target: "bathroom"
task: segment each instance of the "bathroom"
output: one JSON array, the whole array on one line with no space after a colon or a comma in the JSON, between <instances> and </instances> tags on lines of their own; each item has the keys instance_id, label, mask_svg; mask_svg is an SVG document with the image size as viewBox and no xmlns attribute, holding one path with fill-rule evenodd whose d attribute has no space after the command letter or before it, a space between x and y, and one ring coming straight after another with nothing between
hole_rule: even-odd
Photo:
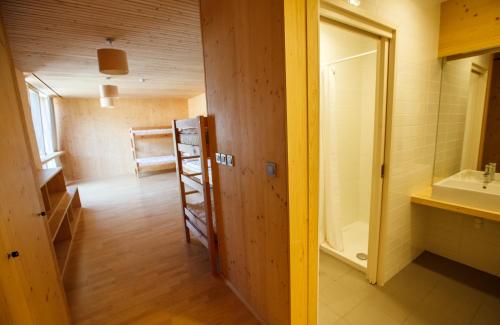
<instances>
[{"instance_id":1,"label":"bathroom","mask_svg":"<svg viewBox=\"0 0 500 325\"><path fill-rule=\"evenodd\" d=\"M500 161L500 140L496 129L499 122L497 94L500 89L500 55L494 49L455 55L441 43L440 36L450 25L443 26L442 9L456 5L427 0L417 6L406 0L394 5L362 1L359 6L339 1L327 1L320 5L319 44L320 123L319 128L319 208L318 219L319 275L318 324L370 323L476 323L495 324L499 322L500 240L500 167L494 168Z\"/></svg>"}]
</instances>

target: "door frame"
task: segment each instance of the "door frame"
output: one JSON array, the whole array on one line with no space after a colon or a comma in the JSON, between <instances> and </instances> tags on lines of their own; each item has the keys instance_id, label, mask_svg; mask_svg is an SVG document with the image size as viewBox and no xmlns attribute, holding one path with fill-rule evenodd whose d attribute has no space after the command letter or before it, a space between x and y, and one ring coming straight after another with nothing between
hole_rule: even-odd
<instances>
[{"instance_id":1,"label":"door frame","mask_svg":"<svg viewBox=\"0 0 500 325\"><path fill-rule=\"evenodd\" d=\"M369 234L368 261L366 273L369 282L373 284L377 282L377 277L379 262L379 246L381 234L381 221L383 213L383 204L386 191L387 179L385 173L387 169L389 152L388 150L390 137L392 104L392 95L388 90L392 91L394 59L395 30L343 9L329 3L322 2L320 9L320 22L323 18L344 28L369 35L378 39L377 58L375 121L373 147L373 154L370 219L369 224ZM318 220L320 215L315 215ZM312 133L311 136L319 136Z\"/></svg>"},{"instance_id":2,"label":"door frame","mask_svg":"<svg viewBox=\"0 0 500 325\"><path fill-rule=\"evenodd\" d=\"M494 52L491 56L488 66L487 73L488 73L486 83L486 88L484 101L482 125L481 128L481 132L479 148L477 169L480 170L482 169L485 163L484 160L484 148L486 135L487 121L488 117L490 100L492 79L494 71L493 72L494 67L495 55Z\"/></svg>"},{"instance_id":3,"label":"door frame","mask_svg":"<svg viewBox=\"0 0 500 325\"><path fill-rule=\"evenodd\" d=\"M384 158L385 136L387 73L387 52L390 39L386 37L363 28L332 19L328 10L322 10L320 13L320 24L324 23L334 25L342 29L351 31L370 38L377 42L376 74L375 104L374 113L374 128L372 148L372 156L371 177L370 206L368 244L368 257L367 266L365 273L370 283L376 283L376 275L378 259L378 248L380 225L381 206L383 186L383 172Z\"/></svg>"},{"instance_id":4,"label":"door frame","mask_svg":"<svg viewBox=\"0 0 500 325\"><path fill-rule=\"evenodd\" d=\"M484 135L483 128L484 116L486 109L486 95L488 91L488 86L489 72L488 68L474 62L472 62L470 70L470 79L475 73L478 77L476 88L476 92L473 104L470 102L471 98L470 90L472 79L469 80L469 89L465 127L464 140L464 145L462 149L461 168L462 170L464 163L464 156L465 140L467 136L471 136L467 131L471 129L468 125L471 112L471 106L476 108L476 111L481 113L479 124L479 140L477 143L477 149L475 166L477 170L481 170L481 139Z\"/></svg>"},{"instance_id":5,"label":"door frame","mask_svg":"<svg viewBox=\"0 0 500 325\"><path fill-rule=\"evenodd\" d=\"M317 1L309 1L306 21L307 29L307 83L308 104L307 108L308 160L308 246L307 254L308 274L308 306L310 323L316 323L317 319L318 299L319 256L318 227L319 216L318 211L319 183L318 165L319 153L319 31L320 16L324 16L328 18L389 39L386 49L387 53L386 86L382 107L385 107L385 128L383 132L385 143L381 156L384 157L384 180L381 186L380 211L380 216L377 227L379 229L377 243L372 250L377 249L377 260L374 267L370 267L367 273L370 282L376 282L380 285L385 284L380 281L383 267L379 253L384 247L385 230L382 228L388 207L387 196L390 175L389 171L391 162L390 157L391 148L392 116L394 97L395 56L397 31L389 25L376 21L347 9L324 1Z\"/></svg>"},{"instance_id":6,"label":"door frame","mask_svg":"<svg viewBox=\"0 0 500 325\"><path fill-rule=\"evenodd\" d=\"M385 147L383 151L385 158L385 170L390 170L391 133L392 119L396 33L394 28L353 12L355 8L345 4L345 8L319 0L291 0L284 3L286 105L288 185L289 231L290 298L291 324L317 324L319 246L318 241L319 151L319 33L320 11L325 9L341 22L356 26L376 34L381 33L386 37L391 38L387 49L388 55L387 74ZM387 208L387 200L382 196L380 224L383 226ZM383 193L387 193L390 174L386 172L383 185ZM383 249L384 228L381 227L379 249ZM383 264L379 260L376 275L380 280Z\"/></svg>"}]
</instances>

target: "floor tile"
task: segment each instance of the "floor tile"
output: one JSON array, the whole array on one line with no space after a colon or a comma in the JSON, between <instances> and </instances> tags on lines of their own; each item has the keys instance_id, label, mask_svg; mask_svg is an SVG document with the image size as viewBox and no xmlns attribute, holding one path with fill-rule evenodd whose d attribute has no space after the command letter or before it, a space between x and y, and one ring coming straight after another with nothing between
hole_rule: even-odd
<instances>
[{"instance_id":1,"label":"floor tile","mask_svg":"<svg viewBox=\"0 0 500 325\"><path fill-rule=\"evenodd\" d=\"M382 287L370 285L363 273L356 270L331 256L322 253L320 260L320 279L319 284L320 314L324 324L395 324L432 325L488 324L495 325L500 324L500 292L497 293L500 279L429 253L426 253L409 265ZM333 312L334 316L328 317L328 312Z\"/></svg>"},{"instance_id":2,"label":"floor tile","mask_svg":"<svg viewBox=\"0 0 500 325\"><path fill-rule=\"evenodd\" d=\"M348 313L346 314L345 318L353 324L362 325L366 324L375 325L386 325L401 324L401 322L397 321L389 316L382 310L377 306L373 304L371 300L365 300Z\"/></svg>"},{"instance_id":3,"label":"floor tile","mask_svg":"<svg viewBox=\"0 0 500 325\"><path fill-rule=\"evenodd\" d=\"M321 302L319 303L318 316L318 325L331 325L333 324L341 318L326 304Z\"/></svg>"}]
</instances>

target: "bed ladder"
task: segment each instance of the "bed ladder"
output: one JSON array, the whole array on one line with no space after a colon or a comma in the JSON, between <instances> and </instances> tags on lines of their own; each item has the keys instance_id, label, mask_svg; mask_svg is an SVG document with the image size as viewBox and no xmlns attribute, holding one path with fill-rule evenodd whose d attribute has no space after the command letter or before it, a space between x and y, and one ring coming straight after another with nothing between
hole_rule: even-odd
<instances>
[{"instance_id":1,"label":"bed ladder","mask_svg":"<svg viewBox=\"0 0 500 325\"><path fill-rule=\"evenodd\" d=\"M174 150L176 157L176 169L179 182L182 212L185 229L186 240L189 244L192 235L196 236L208 249L212 273L214 275L218 274L217 262L218 254L218 247L217 238L214 225L214 217L212 213L212 199L209 168L208 131L207 118L203 116L199 116L195 118L180 120L173 120L172 124L172 128L174 132ZM193 209L190 209L187 196L198 193L202 196L204 209L204 218L196 213ZM189 173L183 169L183 161L188 159L199 158L201 170L199 173ZM192 133L198 135L198 145L182 143L182 132L189 129Z\"/></svg>"}]
</instances>

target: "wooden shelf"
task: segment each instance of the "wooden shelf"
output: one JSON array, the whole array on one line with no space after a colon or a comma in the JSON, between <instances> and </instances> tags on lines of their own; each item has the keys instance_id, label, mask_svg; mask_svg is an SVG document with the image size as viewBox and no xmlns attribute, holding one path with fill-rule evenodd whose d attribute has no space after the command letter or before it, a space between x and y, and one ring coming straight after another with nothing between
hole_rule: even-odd
<instances>
[{"instance_id":1,"label":"wooden shelf","mask_svg":"<svg viewBox=\"0 0 500 325\"><path fill-rule=\"evenodd\" d=\"M36 176L37 180L37 184L41 187L45 185L60 172L62 171L62 167L56 167L58 168L43 169L39 170Z\"/></svg>"},{"instance_id":2,"label":"wooden shelf","mask_svg":"<svg viewBox=\"0 0 500 325\"><path fill-rule=\"evenodd\" d=\"M50 215L58 208L67 192L65 191L60 191L62 192L49 193L49 200L51 208L47 211L47 213L50 219Z\"/></svg>"},{"instance_id":3,"label":"wooden shelf","mask_svg":"<svg viewBox=\"0 0 500 325\"><path fill-rule=\"evenodd\" d=\"M66 267L70 251L72 239L68 239L66 240L57 242L54 245L55 250L58 264L61 275L63 275Z\"/></svg>"},{"instance_id":4,"label":"wooden shelf","mask_svg":"<svg viewBox=\"0 0 500 325\"><path fill-rule=\"evenodd\" d=\"M471 206L459 204L441 200L436 199L432 197L432 187L430 187L425 190L421 192L411 195L411 201L412 203L436 208L477 217L495 221L500 222L500 212L486 210Z\"/></svg>"},{"instance_id":5,"label":"wooden shelf","mask_svg":"<svg viewBox=\"0 0 500 325\"><path fill-rule=\"evenodd\" d=\"M71 196L65 192L64 192L58 206L49 214L48 219L49 229L53 240L54 240L60 228L62 222L71 202Z\"/></svg>"},{"instance_id":6,"label":"wooden shelf","mask_svg":"<svg viewBox=\"0 0 500 325\"><path fill-rule=\"evenodd\" d=\"M76 208L74 208L73 213L73 222L70 222L71 230L73 237L76 232L76 231L81 214L82 210L81 206Z\"/></svg>"},{"instance_id":7,"label":"wooden shelf","mask_svg":"<svg viewBox=\"0 0 500 325\"><path fill-rule=\"evenodd\" d=\"M64 276L65 271L71 250L74 234L75 234L82 211L78 188L75 186L66 186L62 168L53 168L51 169L43 169L38 171L37 178L47 215L46 220L49 231L49 235L54 247L54 251L61 276Z\"/></svg>"},{"instance_id":8,"label":"wooden shelf","mask_svg":"<svg viewBox=\"0 0 500 325\"><path fill-rule=\"evenodd\" d=\"M69 221L67 218L63 218L60 226L53 243L58 264L61 274L63 275L69 257L72 240L72 236Z\"/></svg>"}]
</instances>

